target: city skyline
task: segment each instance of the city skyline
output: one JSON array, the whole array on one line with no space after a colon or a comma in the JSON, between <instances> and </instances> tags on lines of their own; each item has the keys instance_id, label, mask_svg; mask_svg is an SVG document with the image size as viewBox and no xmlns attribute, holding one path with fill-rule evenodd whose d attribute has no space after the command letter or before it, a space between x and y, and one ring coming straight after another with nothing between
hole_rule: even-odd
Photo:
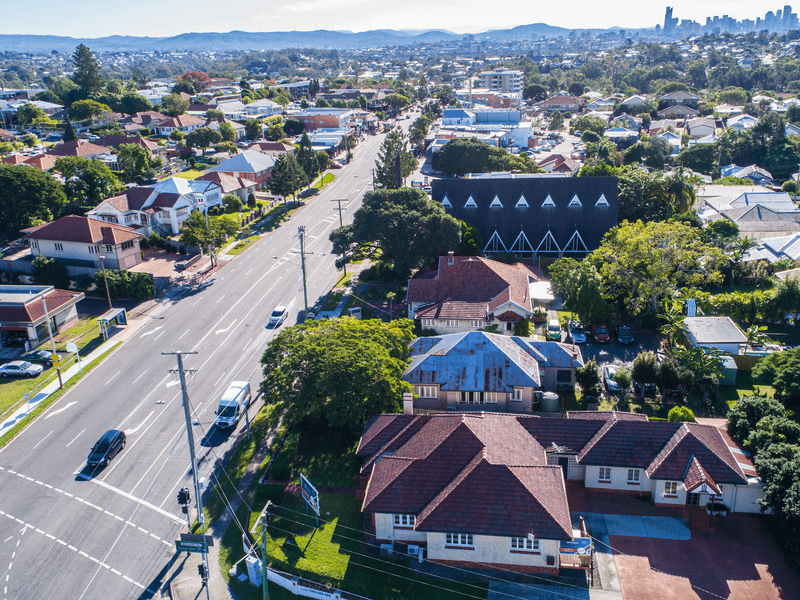
<instances>
[{"instance_id":1,"label":"city skyline","mask_svg":"<svg viewBox=\"0 0 800 600\"><path fill-rule=\"evenodd\" d=\"M119 35L166 37L192 32L266 31L309 31L318 29L360 31L379 29L443 29L458 33L479 33L492 29L509 29L519 25L542 23L568 29L603 28L641 29L664 25L665 8L672 6L674 18L705 24L707 16L726 15L737 20L763 18L765 11L775 12L783 8L783 3L766 4L752 0L677 0L661 4L643 4L629 0L615 2L615 10L609 11L607 5L581 0L567 12L558 4L535 4L525 0L499 0L488 13L483 2L476 0L409 0L401 5L376 3L368 0L270 0L266 1L242 0L236 4L197 0L189 11L184 3L167 3L145 0L131 6L107 0L82 0L80 4L53 0L18 0L4 4L4 17L0 26L0 34L37 34L92 38Z\"/></svg>"}]
</instances>

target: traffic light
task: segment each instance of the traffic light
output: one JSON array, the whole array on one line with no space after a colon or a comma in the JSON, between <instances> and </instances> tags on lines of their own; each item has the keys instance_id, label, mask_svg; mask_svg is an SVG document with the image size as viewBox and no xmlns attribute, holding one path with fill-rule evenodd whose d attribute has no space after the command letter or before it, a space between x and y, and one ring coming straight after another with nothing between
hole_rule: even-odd
<instances>
[{"instance_id":1,"label":"traffic light","mask_svg":"<svg viewBox=\"0 0 800 600\"><path fill-rule=\"evenodd\" d=\"M208 578L205 564L201 562L198 566L198 572L204 584L207 582L207 578Z\"/></svg>"},{"instance_id":2,"label":"traffic light","mask_svg":"<svg viewBox=\"0 0 800 600\"><path fill-rule=\"evenodd\" d=\"M191 499L189 489L184 487L185 488L180 489L177 496L178 503L182 508L183 513L186 514L188 513L188 506Z\"/></svg>"}]
</instances>

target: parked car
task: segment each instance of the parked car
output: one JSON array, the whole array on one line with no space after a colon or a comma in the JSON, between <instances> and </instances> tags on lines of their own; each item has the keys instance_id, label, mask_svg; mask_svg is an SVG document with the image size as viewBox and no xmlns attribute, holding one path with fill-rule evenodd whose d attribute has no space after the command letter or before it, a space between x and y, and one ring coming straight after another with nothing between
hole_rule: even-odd
<instances>
[{"instance_id":1,"label":"parked car","mask_svg":"<svg viewBox=\"0 0 800 600\"><path fill-rule=\"evenodd\" d=\"M288 309L284 306L279 306L274 309L269 319L269 325L273 327L278 327L284 322L288 315Z\"/></svg>"},{"instance_id":2,"label":"parked car","mask_svg":"<svg viewBox=\"0 0 800 600\"><path fill-rule=\"evenodd\" d=\"M617 339L619 343L624 344L631 344L634 340L633 333L631 327L625 324L621 323L616 326Z\"/></svg>"},{"instance_id":3,"label":"parked car","mask_svg":"<svg viewBox=\"0 0 800 600\"><path fill-rule=\"evenodd\" d=\"M606 365L603 370L603 382L606 389L609 393L618 393L622 391L621 387L614 379L620 368L613 365Z\"/></svg>"},{"instance_id":4,"label":"parked car","mask_svg":"<svg viewBox=\"0 0 800 600\"><path fill-rule=\"evenodd\" d=\"M552 319L547 323L546 334L546 340L561 341L561 327L559 321L556 319Z\"/></svg>"},{"instance_id":5,"label":"parked car","mask_svg":"<svg viewBox=\"0 0 800 600\"><path fill-rule=\"evenodd\" d=\"M11 377L26 377L30 378L38 376L44 369L41 365L32 363L28 361L17 360L1 365L0 366L0 377L6 378Z\"/></svg>"},{"instance_id":6,"label":"parked car","mask_svg":"<svg viewBox=\"0 0 800 600\"><path fill-rule=\"evenodd\" d=\"M103 434L103 435L92 448L87 459L88 466L98 466L100 465L107 466L110 462L126 445L126 437L123 431L112 429Z\"/></svg>"},{"instance_id":7,"label":"parked car","mask_svg":"<svg viewBox=\"0 0 800 600\"><path fill-rule=\"evenodd\" d=\"M53 353L48 350L35 350L21 356L19 360L29 362L43 364L49 367L53 365Z\"/></svg>"},{"instance_id":8,"label":"parked car","mask_svg":"<svg viewBox=\"0 0 800 600\"><path fill-rule=\"evenodd\" d=\"M596 323L593 329L593 337L596 343L608 343L610 340L610 333L608 327L603 323Z\"/></svg>"},{"instance_id":9,"label":"parked car","mask_svg":"<svg viewBox=\"0 0 800 600\"><path fill-rule=\"evenodd\" d=\"M587 340L585 328L583 326L579 321L570 321L569 326L569 332L572 343L577 344L584 344Z\"/></svg>"},{"instance_id":10,"label":"parked car","mask_svg":"<svg viewBox=\"0 0 800 600\"><path fill-rule=\"evenodd\" d=\"M655 395L657 389L656 384L652 383L644 383L644 391L645 395ZM636 381L632 382L633 388L635 393L641 394L641 385Z\"/></svg>"}]
</instances>

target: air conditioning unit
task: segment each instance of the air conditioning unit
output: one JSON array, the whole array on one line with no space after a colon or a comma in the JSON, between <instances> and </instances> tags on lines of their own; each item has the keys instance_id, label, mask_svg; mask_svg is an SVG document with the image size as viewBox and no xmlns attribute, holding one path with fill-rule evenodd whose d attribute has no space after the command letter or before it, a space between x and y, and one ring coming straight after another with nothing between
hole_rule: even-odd
<instances>
[{"instance_id":1,"label":"air conditioning unit","mask_svg":"<svg viewBox=\"0 0 800 600\"><path fill-rule=\"evenodd\" d=\"M413 556L418 556L420 552L420 546L416 545L409 545L408 548L408 555Z\"/></svg>"},{"instance_id":2,"label":"air conditioning unit","mask_svg":"<svg viewBox=\"0 0 800 600\"><path fill-rule=\"evenodd\" d=\"M381 544L380 547L381 554L392 554L393 552L393 544Z\"/></svg>"}]
</instances>

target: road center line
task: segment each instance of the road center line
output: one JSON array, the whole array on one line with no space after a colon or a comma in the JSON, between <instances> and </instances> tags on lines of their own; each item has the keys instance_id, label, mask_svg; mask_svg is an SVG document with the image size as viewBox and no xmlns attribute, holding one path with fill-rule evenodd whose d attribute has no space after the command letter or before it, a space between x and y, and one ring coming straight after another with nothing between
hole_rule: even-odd
<instances>
[{"instance_id":1,"label":"road center line","mask_svg":"<svg viewBox=\"0 0 800 600\"><path fill-rule=\"evenodd\" d=\"M189 333L190 329L187 329L178 339L178 340L182 339L185 335Z\"/></svg>"},{"instance_id":2,"label":"road center line","mask_svg":"<svg viewBox=\"0 0 800 600\"><path fill-rule=\"evenodd\" d=\"M37 448L40 444L46 440L54 431L54 430L49 433L32 448L33 449Z\"/></svg>"},{"instance_id":3,"label":"road center line","mask_svg":"<svg viewBox=\"0 0 800 600\"><path fill-rule=\"evenodd\" d=\"M146 374L147 370L145 370L142 374L133 381L132 384L134 384Z\"/></svg>"},{"instance_id":4,"label":"road center line","mask_svg":"<svg viewBox=\"0 0 800 600\"><path fill-rule=\"evenodd\" d=\"M121 371L119 371L109 379L104 385L108 385L108 383L109 383L121 373Z\"/></svg>"},{"instance_id":5,"label":"road center line","mask_svg":"<svg viewBox=\"0 0 800 600\"><path fill-rule=\"evenodd\" d=\"M151 411L151 412L137 427L133 429L128 431L127 434L128 435L135 433L141 428L154 413L156 411Z\"/></svg>"},{"instance_id":6,"label":"road center line","mask_svg":"<svg viewBox=\"0 0 800 600\"><path fill-rule=\"evenodd\" d=\"M77 440L80 435L86 431L85 427L84 430L83 430L65 447L68 447Z\"/></svg>"}]
</instances>

